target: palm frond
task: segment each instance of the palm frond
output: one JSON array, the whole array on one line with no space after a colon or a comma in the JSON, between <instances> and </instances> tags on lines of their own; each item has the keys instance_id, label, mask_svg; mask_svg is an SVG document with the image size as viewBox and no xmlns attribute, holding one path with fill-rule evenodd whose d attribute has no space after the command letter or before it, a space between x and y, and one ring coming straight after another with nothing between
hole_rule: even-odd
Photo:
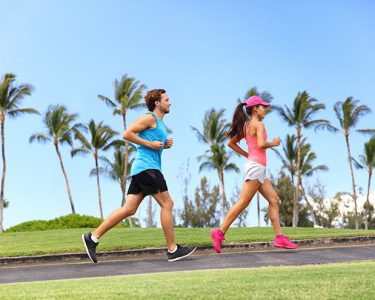
<instances>
[{"instance_id":1,"label":"palm frond","mask_svg":"<svg viewBox=\"0 0 375 300\"><path fill-rule=\"evenodd\" d=\"M211 163L213 162L203 162L199 167L199 172L204 171L202 170L207 170L212 171L210 170L215 170L215 166Z\"/></svg>"},{"instance_id":2,"label":"palm frond","mask_svg":"<svg viewBox=\"0 0 375 300\"><path fill-rule=\"evenodd\" d=\"M88 154L91 152L86 148L75 148L71 150L71 157L75 157L77 155L81 155L83 156Z\"/></svg>"},{"instance_id":3,"label":"palm frond","mask_svg":"<svg viewBox=\"0 0 375 300\"><path fill-rule=\"evenodd\" d=\"M204 135L196 128L192 126L190 126L191 130L196 133L196 136L199 142L203 143L207 143L207 141Z\"/></svg>"},{"instance_id":4,"label":"palm frond","mask_svg":"<svg viewBox=\"0 0 375 300\"><path fill-rule=\"evenodd\" d=\"M370 134L373 135L375 134L375 130L373 129L359 129L357 130L356 131L356 132L366 135Z\"/></svg>"},{"instance_id":5,"label":"palm frond","mask_svg":"<svg viewBox=\"0 0 375 300\"><path fill-rule=\"evenodd\" d=\"M356 169L363 169L363 165L358 162L354 157L351 157L351 160L353 164Z\"/></svg>"},{"instance_id":6,"label":"palm frond","mask_svg":"<svg viewBox=\"0 0 375 300\"><path fill-rule=\"evenodd\" d=\"M9 117L14 118L24 114L35 114L40 115L40 114L37 110L30 108L19 108L21 109L16 109L8 111L7 114Z\"/></svg>"},{"instance_id":7,"label":"palm frond","mask_svg":"<svg viewBox=\"0 0 375 300\"><path fill-rule=\"evenodd\" d=\"M116 107L116 102L115 104L112 100L107 97L102 95L98 95L98 98L103 101L106 105L112 108Z\"/></svg>"},{"instance_id":8,"label":"palm frond","mask_svg":"<svg viewBox=\"0 0 375 300\"><path fill-rule=\"evenodd\" d=\"M47 135L43 133L36 133L32 135L31 135L29 139L29 143L34 143L32 142L36 141L40 143L44 143L51 142L51 138Z\"/></svg>"}]
</instances>

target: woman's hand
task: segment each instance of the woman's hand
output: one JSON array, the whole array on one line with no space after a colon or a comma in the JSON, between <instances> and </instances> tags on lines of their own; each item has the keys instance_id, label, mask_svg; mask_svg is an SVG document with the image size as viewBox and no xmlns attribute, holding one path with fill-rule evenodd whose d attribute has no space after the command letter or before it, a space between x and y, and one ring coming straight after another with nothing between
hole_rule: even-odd
<instances>
[{"instance_id":1,"label":"woman's hand","mask_svg":"<svg viewBox=\"0 0 375 300\"><path fill-rule=\"evenodd\" d=\"M280 144L280 139L278 136L277 138L273 138L273 142L272 140L273 147L279 146Z\"/></svg>"}]
</instances>

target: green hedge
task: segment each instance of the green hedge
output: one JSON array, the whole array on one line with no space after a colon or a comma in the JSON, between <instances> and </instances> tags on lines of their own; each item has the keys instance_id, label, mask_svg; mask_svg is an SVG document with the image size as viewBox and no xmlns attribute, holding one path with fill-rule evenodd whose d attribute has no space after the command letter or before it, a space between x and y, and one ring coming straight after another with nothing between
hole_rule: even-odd
<instances>
[{"instance_id":1,"label":"green hedge","mask_svg":"<svg viewBox=\"0 0 375 300\"><path fill-rule=\"evenodd\" d=\"M56 229L86 228L96 228L101 224L102 220L99 218L91 216L75 214L70 214L68 215L45 221L46 220L37 220L24 222L16 225L6 230L6 232L12 232L35 231L40 231ZM140 227L138 219L132 217L133 226ZM129 222L127 220L124 222L116 226L125 227L129 227Z\"/></svg>"}]
</instances>

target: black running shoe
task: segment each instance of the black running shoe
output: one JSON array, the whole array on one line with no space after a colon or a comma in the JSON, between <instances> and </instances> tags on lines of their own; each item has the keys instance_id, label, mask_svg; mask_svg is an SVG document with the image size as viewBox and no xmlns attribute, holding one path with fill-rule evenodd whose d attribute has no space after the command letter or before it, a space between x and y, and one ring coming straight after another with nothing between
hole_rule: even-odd
<instances>
[{"instance_id":1,"label":"black running shoe","mask_svg":"<svg viewBox=\"0 0 375 300\"><path fill-rule=\"evenodd\" d=\"M86 250L86 252L90 259L95 263L97 263L96 252L96 248L99 243L95 243L95 242L91 240L91 233L87 233L82 235L82 239Z\"/></svg>"},{"instance_id":2,"label":"black running shoe","mask_svg":"<svg viewBox=\"0 0 375 300\"><path fill-rule=\"evenodd\" d=\"M167 252L168 261L171 262L179 260L184 258L188 256L193 253L196 249L196 246L188 247L183 247L179 245L177 245L177 250L173 253Z\"/></svg>"}]
</instances>

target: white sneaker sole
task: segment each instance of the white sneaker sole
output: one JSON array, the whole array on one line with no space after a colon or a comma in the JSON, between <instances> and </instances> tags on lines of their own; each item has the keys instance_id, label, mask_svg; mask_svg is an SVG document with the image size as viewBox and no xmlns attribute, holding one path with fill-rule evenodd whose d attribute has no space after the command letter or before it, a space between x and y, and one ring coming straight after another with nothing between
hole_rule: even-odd
<instances>
[{"instance_id":1,"label":"white sneaker sole","mask_svg":"<svg viewBox=\"0 0 375 300\"><path fill-rule=\"evenodd\" d=\"M184 256L183 256L176 258L172 259L168 259L169 262L172 262L177 261L184 258L188 257L190 255L195 251L197 247L193 247L195 248L190 252Z\"/></svg>"}]
</instances>

